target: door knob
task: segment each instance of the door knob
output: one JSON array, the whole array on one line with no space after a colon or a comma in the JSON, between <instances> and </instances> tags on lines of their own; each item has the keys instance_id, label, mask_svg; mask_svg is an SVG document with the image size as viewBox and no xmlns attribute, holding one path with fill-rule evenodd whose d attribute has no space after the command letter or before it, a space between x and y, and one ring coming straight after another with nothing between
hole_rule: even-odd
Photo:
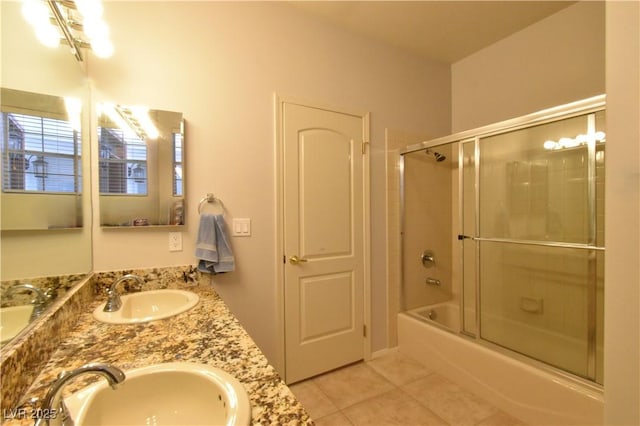
<instances>
[{"instance_id":1,"label":"door knob","mask_svg":"<svg viewBox=\"0 0 640 426\"><path fill-rule=\"evenodd\" d=\"M289 258L290 263L295 265L296 264L304 262L306 262L309 260L302 258L300 258L296 255L293 256Z\"/></svg>"}]
</instances>

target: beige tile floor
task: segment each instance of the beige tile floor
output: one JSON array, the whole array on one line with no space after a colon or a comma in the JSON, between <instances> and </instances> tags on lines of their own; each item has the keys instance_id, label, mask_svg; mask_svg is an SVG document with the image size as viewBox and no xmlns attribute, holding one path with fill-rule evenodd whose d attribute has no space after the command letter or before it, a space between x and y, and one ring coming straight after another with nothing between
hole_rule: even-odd
<instances>
[{"instance_id":1,"label":"beige tile floor","mask_svg":"<svg viewBox=\"0 0 640 426\"><path fill-rule=\"evenodd\" d=\"M351 365L307 380L290 386L292 391L305 407L317 426L330 425L396 425L411 426L416 425L495 426L508 426L525 425L520 421L510 416L453 383L397 352L393 352L380 358Z\"/></svg>"}]
</instances>

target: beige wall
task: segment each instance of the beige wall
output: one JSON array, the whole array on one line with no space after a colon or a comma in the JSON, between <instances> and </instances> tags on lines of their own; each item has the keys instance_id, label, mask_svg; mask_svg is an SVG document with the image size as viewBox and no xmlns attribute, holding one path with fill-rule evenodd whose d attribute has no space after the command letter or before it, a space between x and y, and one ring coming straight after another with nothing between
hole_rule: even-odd
<instances>
[{"instance_id":1,"label":"beige wall","mask_svg":"<svg viewBox=\"0 0 640 426\"><path fill-rule=\"evenodd\" d=\"M640 124L640 3L611 1L606 6L607 92L607 141L606 224L605 305L605 425L640 425L640 317Z\"/></svg>"},{"instance_id":2,"label":"beige wall","mask_svg":"<svg viewBox=\"0 0 640 426\"><path fill-rule=\"evenodd\" d=\"M146 104L151 107L183 112L186 122L187 204L187 224L183 237L184 251L169 253L167 232L148 230L104 231L94 226L94 261L96 271L194 263L193 249L197 232L197 203L207 193L212 192L225 203L228 221L233 217L251 217L252 237L231 239L238 267L234 273L213 277L214 285L267 356L274 362L277 354L277 311L275 265L282 255L275 252L274 94L293 97L349 110L371 112L372 260L372 333L373 351L387 347L386 314L384 128L400 128L434 137L449 133L449 67L420 60L322 23L283 3L203 2L106 2L105 18L109 23L116 48L114 56L107 61L91 60L89 67L95 89L122 104Z\"/></svg>"},{"instance_id":3,"label":"beige wall","mask_svg":"<svg viewBox=\"0 0 640 426\"><path fill-rule=\"evenodd\" d=\"M75 194L46 194L2 193L3 208L2 215L2 230L46 230L52 228L72 228L82 226L81 208L82 197Z\"/></svg>"},{"instance_id":4,"label":"beige wall","mask_svg":"<svg viewBox=\"0 0 640 426\"><path fill-rule=\"evenodd\" d=\"M604 93L604 2L584 1L565 9L519 32L457 62L452 65L452 129L454 133L511 118Z\"/></svg>"}]
</instances>

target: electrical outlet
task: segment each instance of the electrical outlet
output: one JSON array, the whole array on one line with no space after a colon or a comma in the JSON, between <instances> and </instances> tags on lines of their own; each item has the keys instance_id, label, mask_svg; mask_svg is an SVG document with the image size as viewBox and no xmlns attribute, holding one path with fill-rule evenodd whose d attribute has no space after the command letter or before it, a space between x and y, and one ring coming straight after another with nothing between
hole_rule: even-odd
<instances>
[{"instance_id":1,"label":"electrical outlet","mask_svg":"<svg viewBox=\"0 0 640 426\"><path fill-rule=\"evenodd\" d=\"M169 235L169 251L182 251L182 233L180 232L170 232Z\"/></svg>"}]
</instances>

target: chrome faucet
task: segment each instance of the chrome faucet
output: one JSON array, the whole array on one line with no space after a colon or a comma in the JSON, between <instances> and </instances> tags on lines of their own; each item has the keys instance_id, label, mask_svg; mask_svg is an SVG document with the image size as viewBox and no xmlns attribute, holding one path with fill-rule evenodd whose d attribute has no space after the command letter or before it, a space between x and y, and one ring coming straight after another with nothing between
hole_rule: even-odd
<instances>
[{"instance_id":1,"label":"chrome faucet","mask_svg":"<svg viewBox=\"0 0 640 426\"><path fill-rule=\"evenodd\" d=\"M119 295L116 289L116 287L119 283L129 279L137 281L140 286L144 285L144 281L138 275L128 274L123 276L114 282L110 287L107 293L108 298L103 311L106 312L114 312L120 309L122 303Z\"/></svg>"},{"instance_id":2,"label":"chrome faucet","mask_svg":"<svg viewBox=\"0 0 640 426\"><path fill-rule=\"evenodd\" d=\"M38 317L43 313L47 306L48 299L44 292L39 288L31 284L26 283L24 284L17 284L12 286L7 289L5 294L8 295L20 290L26 290L30 291L34 293L35 297L31 302L34 306L33 310L31 314L30 321Z\"/></svg>"},{"instance_id":3,"label":"chrome faucet","mask_svg":"<svg viewBox=\"0 0 640 426\"><path fill-rule=\"evenodd\" d=\"M125 379L125 373L117 367L108 364L96 363L85 365L69 372L65 371L61 372L51 386L42 402L41 408L41 412L48 414L37 419L34 426L51 425L73 425L73 421L70 417L66 407L61 398L61 392L64 386L71 380L81 375L92 373L104 376L112 389L116 389L117 384L122 383Z\"/></svg>"}]
</instances>

